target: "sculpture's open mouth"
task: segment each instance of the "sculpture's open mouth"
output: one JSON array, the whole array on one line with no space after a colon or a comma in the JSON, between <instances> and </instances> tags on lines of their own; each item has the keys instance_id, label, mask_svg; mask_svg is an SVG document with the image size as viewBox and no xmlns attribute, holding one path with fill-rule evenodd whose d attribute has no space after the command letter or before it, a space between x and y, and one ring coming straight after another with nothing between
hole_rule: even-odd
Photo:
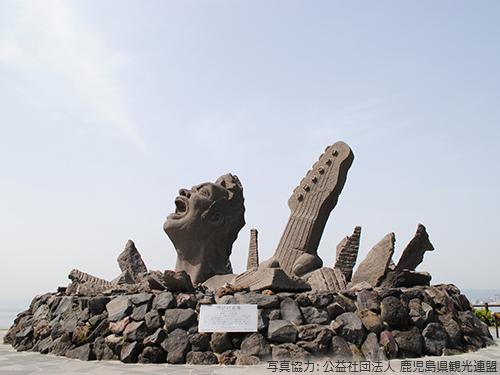
<instances>
[{"instance_id":1,"label":"sculpture's open mouth","mask_svg":"<svg viewBox=\"0 0 500 375\"><path fill-rule=\"evenodd\" d=\"M175 199L175 204L176 208L175 210L175 214L181 215L185 214L188 210L188 204L187 200L180 196Z\"/></svg>"}]
</instances>

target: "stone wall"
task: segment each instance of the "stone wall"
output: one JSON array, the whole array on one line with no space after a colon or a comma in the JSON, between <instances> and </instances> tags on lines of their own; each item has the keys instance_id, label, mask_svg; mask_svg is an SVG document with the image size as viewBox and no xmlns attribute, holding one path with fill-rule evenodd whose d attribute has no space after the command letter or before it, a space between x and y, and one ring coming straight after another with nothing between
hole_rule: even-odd
<instances>
[{"instance_id":1,"label":"stone wall","mask_svg":"<svg viewBox=\"0 0 500 375\"><path fill-rule=\"evenodd\" d=\"M341 293L274 293L270 291L260 293L224 289L217 295L208 292L184 293L161 292L97 295L93 297L67 295L63 292L46 294L35 297L28 310L20 313L4 339L4 343L11 344L19 351L36 351L85 360L120 360L125 363L252 364L269 359L288 359L303 360L326 357L350 360L380 360L419 357L426 355L450 355L478 349L494 343L486 325L476 318L467 299L453 284L426 287L365 289L360 291L351 289ZM258 333L198 333L198 317L200 304L258 304Z\"/></svg>"}]
</instances>

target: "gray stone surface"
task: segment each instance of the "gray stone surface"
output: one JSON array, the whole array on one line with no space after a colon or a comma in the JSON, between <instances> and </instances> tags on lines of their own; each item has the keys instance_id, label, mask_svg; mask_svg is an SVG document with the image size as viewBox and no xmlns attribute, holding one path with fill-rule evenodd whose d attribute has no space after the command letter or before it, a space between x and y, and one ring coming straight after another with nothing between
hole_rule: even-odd
<instances>
[{"instance_id":1,"label":"gray stone surface","mask_svg":"<svg viewBox=\"0 0 500 375\"><path fill-rule=\"evenodd\" d=\"M366 332L364 328L363 324L360 318L354 313L350 312L346 312L338 316L335 320L335 326L332 322L332 326L337 334L339 336L343 338L347 341L353 343L358 346L362 344L366 337Z\"/></svg>"},{"instance_id":2,"label":"gray stone surface","mask_svg":"<svg viewBox=\"0 0 500 375\"><path fill-rule=\"evenodd\" d=\"M175 299L172 293L167 291L156 295L153 301L153 309L162 310L170 309L175 307L176 300Z\"/></svg>"},{"instance_id":3,"label":"gray stone surface","mask_svg":"<svg viewBox=\"0 0 500 375\"><path fill-rule=\"evenodd\" d=\"M360 263L353 276L351 282L352 286L364 281L369 283L373 287L377 286L380 280L383 278L387 271L388 266L394 252L395 238L394 233L389 233L371 249L364 260Z\"/></svg>"},{"instance_id":4,"label":"gray stone surface","mask_svg":"<svg viewBox=\"0 0 500 375\"><path fill-rule=\"evenodd\" d=\"M359 249L361 230L361 226L355 226L354 230L352 235L344 238L337 246L336 251L336 260L334 268L340 270L344 276L345 279L348 283L351 279L353 269L356 263L357 258Z\"/></svg>"},{"instance_id":5,"label":"gray stone surface","mask_svg":"<svg viewBox=\"0 0 500 375\"><path fill-rule=\"evenodd\" d=\"M244 217L245 210L242 186L237 176L227 174L222 176L214 183L203 183L190 189L181 189L178 196L175 200L176 211L169 215L164 225L164 230L174 245L178 255L175 271L185 271L190 277L193 284L202 283L215 275L233 273L229 258L232 251L232 246L245 222Z\"/></svg>"},{"instance_id":6,"label":"gray stone surface","mask_svg":"<svg viewBox=\"0 0 500 375\"><path fill-rule=\"evenodd\" d=\"M167 353L167 362L174 364L180 364L185 363L186 355L190 350L190 346L189 339L188 335L186 331L181 329L176 329L169 334L161 346Z\"/></svg>"},{"instance_id":7,"label":"gray stone surface","mask_svg":"<svg viewBox=\"0 0 500 375\"><path fill-rule=\"evenodd\" d=\"M164 315L165 323L165 329L170 332L178 328L183 328L187 329L196 322L197 314L194 310L190 309L179 309L175 309L167 310Z\"/></svg>"},{"instance_id":8,"label":"gray stone surface","mask_svg":"<svg viewBox=\"0 0 500 375\"><path fill-rule=\"evenodd\" d=\"M301 310L297 303L291 298L287 297L280 303L281 317L286 320L294 324L299 325L303 323L304 321Z\"/></svg>"},{"instance_id":9,"label":"gray stone surface","mask_svg":"<svg viewBox=\"0 0 500 375\"><path fill-rule=\"evenodd\" d=\"M307 324L326 324L329 320L329 316L327 311L320 309L317 308L313 306L309 306L307 307L303 307L301 308L303 316Z\"/></svg>"},{"instance_id":10,"label":"gray stone surface","mask_svg":"<svg viewBox=\"0 0 500 375\"><path fill-rule=\"evenodd\" d=\"M271 355L271 348L269 344L262 334L258 333L254 333L249 335L244 338L241 344L241 351L244 355L253 356L260 357L258 358L265 359Z\"/></svg>"},{"instance_id":11,"label":"gray stone surface","mask_svg":"<svg viewBox=\"0 0 500 375\"><path fill-rule=\"evenodd\" d=\"M298 332L296 326L289 322L285 320L272 320L269 322L268 333L268 340L273 342L282 343L296 343L297 339Z\"/></svg>"},{"instance_id":12,"label":"gray stone surface","mask_svg":"<svg viewBox=\"0 0 500 375\"><path fill-rule=\"evenodd\" d=\"M106 305L106 309L108 314L108 319L111 321L117 321L131 314L133 310L133 305L128 296L118 296L112 300Z\"/></svg>"},{"instance_id":13,"label":"gray stone surface","mask_svg":"<svg viewBox=\"0 0 500 375\"><path fill-rule=\"evenodd\" d=\"M387 361L387 356L384 347L379 344L378 338L376 333L372 332L368 334L368 335L361 348L363 354L367 360L372 361Z\"/></svg>"},{"instance_id":14,"label":"gray stone surface","mask_svg":"<svg viewBox=\"0 0 500 375\"><path fill-rule=\"evenodd\" d=\"M403 252L395 269L401 271L405 269L410 270L415 270L418 265L423 261L424 253L427 251L433 251L434 248L429 239L428 232L427 234L426 229L422 224L418 224L418 227L415 235L406 247Z\"/></svg>"}]
</instances>

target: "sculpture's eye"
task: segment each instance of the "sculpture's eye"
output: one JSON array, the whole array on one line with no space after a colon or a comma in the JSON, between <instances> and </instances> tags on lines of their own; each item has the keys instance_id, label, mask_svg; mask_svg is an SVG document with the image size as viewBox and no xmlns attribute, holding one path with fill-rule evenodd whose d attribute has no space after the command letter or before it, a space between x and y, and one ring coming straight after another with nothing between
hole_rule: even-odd
<instances>
[{"instance_id":1,"label":"sculpture's eye","mask_svg":"<svg viewBox=\"0 0 500 375\"><path fill-rule=\"evenodd\" d=\"M203 188L199 190L199 193L208 197L210 197L210 192L207 190L209 189Z\"/></svg>"}]
</instances>

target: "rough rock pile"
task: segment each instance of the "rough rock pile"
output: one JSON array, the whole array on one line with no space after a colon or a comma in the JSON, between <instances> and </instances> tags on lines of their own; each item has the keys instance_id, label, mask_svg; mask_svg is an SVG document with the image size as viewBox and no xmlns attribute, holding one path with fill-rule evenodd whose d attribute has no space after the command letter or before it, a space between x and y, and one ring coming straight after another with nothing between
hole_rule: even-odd
<instances>
[{"instance_id":1,"label":"rough rock pile","mask_svg":"<svg viewBox=\"0 0 500 375\"><path fill-rule=\"evenodd\" d=\"M4 343L11 344L19 351L35 351L84 360L119 360L126 363L219 364L253 364L269 359L288 359L303 360L326 357L350 360L380 360L419 357L426 355L450 355L479 349L494 343L486 325L475 316L466 297L452 284L432 286L419 286L411 288L383 288L351 289L338 293L312 291L299 293L252 292L226 288L215 294L206 290L199 290L192 293L161 291L130 293L101 293L94 296L68 295L64 290L35 297L28 310L20 313L4 339ZM200 304L258 304L258 333L198 333L198 319Z\"/></svg>"}]
</instances>

